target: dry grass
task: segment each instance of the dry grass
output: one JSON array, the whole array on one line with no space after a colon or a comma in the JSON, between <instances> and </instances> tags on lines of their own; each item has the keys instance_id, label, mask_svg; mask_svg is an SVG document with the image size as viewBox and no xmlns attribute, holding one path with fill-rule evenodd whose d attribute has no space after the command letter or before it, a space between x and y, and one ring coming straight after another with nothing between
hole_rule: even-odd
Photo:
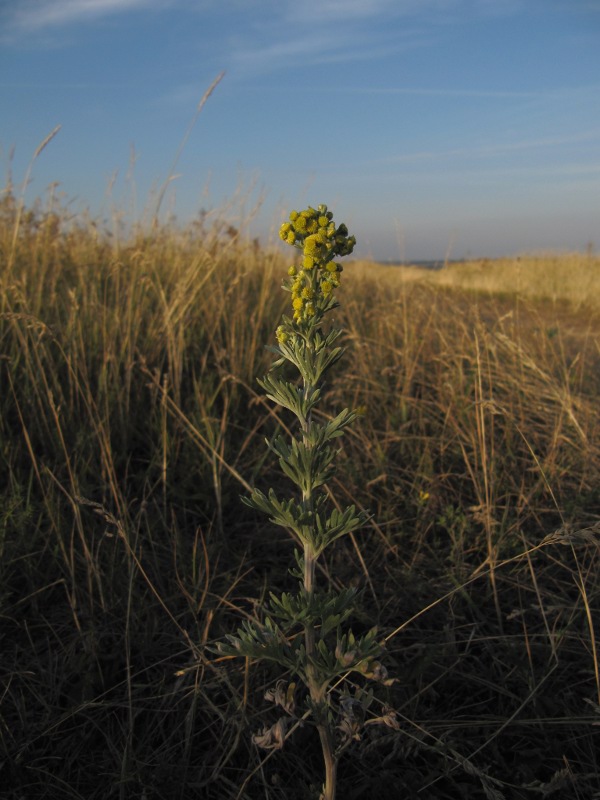
<instances>
[{"instance_id":1,"label":"dry grass","mask_svg":"<svg viewBox=\"0 0 600 800\"><path fill-rule=\"evenodd\" d=\"M62 211L28 212L7 195L0 211L0 612L2 616L0 736L0 777L6 798L302 798L318 777L321 763L308 730L297 730L295 745L265 760L251 745L249 733L262 725L262 693L275 676L251 663L213 659L203 647L257 612L270 586L288 587L289 542L238 501L248 485L267 486L280 478L264 451L264 439L290 420L274 412L254 390L286 298L278 289L285 262L245 241L223 220L182 230L166 228L112 242L92 222L68 224ZM399 681L381 697L403 720L401 731L369 727L369 735L341 765L341 795L346 798L592 798L600 792L598 745L600 691L594 614L598 606L598 525L600 510L600 321L596 263L570 257L483 266L476 274L496 273L496 286L470 284L470 266L428 276L375 267L346 267L338 316L347 332L349 350L327 388L328 409L367 404L365 421L345 438L338 479L328 488L342 506L349 498L375 513L373 525L334 551L320 579L362 585L364 614L353 627L379 624L388 647L387 666ZM521 274L518 295L512 266Z\"/></svg>"},{"instance_id":2,"label":"dry grass","mask_svg":"<svg viewBox=\"0 0 600 800\"><path fill-rule=\"evenodd\" d=\"M381 267L392 282L424 282L429 285L459 289L495 296L501 294L516 298L535 300L548 300L553 303L567 301L574 310L598 309L600 305L600 258L591 254L572 253L560 255L549 253L545 254L525 254L517 257L504 259L482 259L448 264L438 270L428 270L414 266L392 267ZM374 266L362 261L359 269L364 270Z\"/></svg>"}]
</instances>

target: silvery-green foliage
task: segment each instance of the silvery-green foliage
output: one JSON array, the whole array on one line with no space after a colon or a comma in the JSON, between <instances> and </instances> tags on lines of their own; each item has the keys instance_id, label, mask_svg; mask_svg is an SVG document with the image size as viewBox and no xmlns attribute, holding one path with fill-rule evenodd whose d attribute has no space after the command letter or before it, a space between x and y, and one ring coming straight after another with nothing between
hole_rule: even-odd
<instances>
[{"instance_id":1,"label":"silvery-green foliage","mask_svg":"<svg viewBox=\"0 0 600 800\"><path fill-rule=\"evenodd\" d=\"M389 682L387 672L379 660L382 650L375 627L360 636L345 627L358 601L356 589L322 590L316 586L316 561L334 541L363 527L369 516L351 505L343 509L335 508L323 488L334 476L340 448L333 445L362 412L344 409L326 422L317 422L312 414L322 398L323 375L342 357L345 349L337 344L343 332L334 326L324 331L325 316L339 305L333 293L340 284L341 267L334 259L352 252L355 241L344 225L336 226L326 205L290 213L290 221L281 226L281 238L302 252L301 266L290 266L284 288L291 293L293 317L284 316L276 331L277 344L268 348L276 356L270 372L258 382L270 400L297 417L296 432L289 437L277 436L266 443L295 489L289 496L281 497L271 488L264 492L256 487L243 501L289 533L300 548L294 551L295 565L289 571L298 581L297 592L271 593L259 619L246 621L215 648L220 654L274 662L298 679L288 684L281 680L265 697L288 714L253 737L256 745L269 749L282 747L290 727L289 720L308 717L320 733L326 770L324 798L334 798L337 762L340 752L359 736L372 695L361 689L350 698L344 687L344 679L351 673L359 673L366 680ZM282 377L282 367L288 363L298 372L296 382Z\"/></svg>"}]
</instances>

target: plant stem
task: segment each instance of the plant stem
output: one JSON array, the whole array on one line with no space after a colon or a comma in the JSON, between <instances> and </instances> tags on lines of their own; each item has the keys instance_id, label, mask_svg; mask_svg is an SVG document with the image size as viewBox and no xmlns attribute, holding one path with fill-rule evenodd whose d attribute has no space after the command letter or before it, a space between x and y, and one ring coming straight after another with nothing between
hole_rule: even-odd
<instances>
[{"instance_id":1,"label":"plant stem","mask_svg":"<svg viewBox=\"0 0 600 800\"><path fill-rule=\"evenodd\" d=\"M337 761L335 757L332 733L327 716L327 708L325 687L321 683L316 669L310 662L313 657L315 646L315 626L311 623L304 626L304 633L307 662L306 672L309 692L318 712L317 728L320 737L325 769L325 782L321 800L335 800L336 793ZM304 550L304 587L310 600L315 590L315 576L316 558L312 547L309 543L305 543ZM302 501L305 511L313 511L313 505L312 490L308 490L303 495ZM306 444L308 439L307 435L311 424L311 415L309 415L303 431ZM305 397L312 387L305 378L303 380Z\"/></svg>"},{"instance_id":2,"label":"plant stem","mask_svg":"<svg viewBox=\"0 0 600 800\"><path fill-rule=\"evenodd\" d=\"M327 717L325 689L320 683L314 667L310 662L315 648L315 631L313 625L305 625L304 630L306 654L308 663L306 670L312 702L317 706L320 718L317 724L323 755L325 770L325 781L322 800L335 800L336 793L337 761L334 752L333 739L331 730ZM304 555L304 586L310 596L314 591L314 583L316 559L310 547L305 544Z\"/></svg>"},{"instance_id":3,"label":"plant stem","mask_svg":"<svg viewBox=\"0 0 600 800\"><path fill-rule=\"evenodd\" d=\"M326 723L318 726L325 766L325 783L322 795L322 800L335 800L336 794L337 772L337 760L334 754L333 744L330 726Z\"/></svg>"}]
</instances>

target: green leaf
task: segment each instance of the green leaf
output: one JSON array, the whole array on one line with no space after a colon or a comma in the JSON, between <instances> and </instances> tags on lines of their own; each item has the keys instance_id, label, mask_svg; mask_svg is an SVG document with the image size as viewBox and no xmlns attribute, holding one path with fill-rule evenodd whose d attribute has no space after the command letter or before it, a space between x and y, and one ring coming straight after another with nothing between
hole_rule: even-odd
<instances>
[{"instance_id":1,"label":"green leaf","mask_svg":"<svg viewBox=\"0 0 600 800\"><path fill-rule=\"evenodd\" d=\"M312 494L312 490L325 483L335 473L335 468L332 464L337 452L325 445L314 446L309 439L308 443L294 438L291 443L291 448L282 437L278 436L271 442L267 441L267 445L279 458L279 462L282 470L301 490L304 496Z\"/></svg>"},{"instance_id":2,"label":"green leaf","mask_svg":"<svg viewBox=\"0 0 600 800\"><path fill-rule=\"evenodd\" d=\"M302 585L297 593L284 593L279 596L273 593L270 594L269 613L272 617L276 618L286 627L297 624L320 629L321 638L323 638L352 613L356 592L353 588L345 589L339 592L320 593L316 591L308 594Z\"/></svg>"},{"instance_id":3,"label":"green leaf","mask_svg":"<svg viewBox=\"0 0 600 800\"><path fill-rule=\"evenodd\" d=\"M335 508L330 516L323 522L321 515L317 515L317 533L315 540L317 555L338 538L354 531L363 526L369 520L369 515L362 512L357 513L354 506L350 506L343 511L339 511Z\"/></svg>"},{"instance_id":4,"label":"green leaf","mask_svg":"<svg viewBox=\"0 0 600 800\"><path fill-rule=\"evenodd\" d=\"M307 437L312 444L316 447L320 446L324 443L342 435L345 429L357 419L359 415L356 411L352 411L346 408L330 421L323 425L312 423L308 432Z\"/></svg>"},{"instance_id":5,"label":"green leaf","mask_svg":"<svg viewBox=\"0 0 600 800\"><path fill-rule=\"evenodd\" d=\"M282 631L271 619L267 618L263 626L259 622L245 620L235 634L226 634L226 640L208 648L219 655L237 656L276 662L286 668L292 667L296 661L294 649L286 639Z\"/></svg>"},{"instance_id":6,"label":"green leaf","mask_svg":"<svg viewBox=\"0 0 600 800\"><path fill-rule=\"evenodd\" d=\"M305 391L293 384L289 382L281 380L269 374L258 380L259 385L265 390L267 397L276 403L292 411L304 426L312 409L320 399L321 393L320 389L315 387L310 387Z\"/></svg>"},{"instance_id":7,"label":"green leaf","mask_svg":"<svg viewBox=\"0 0 600 800\"><path fill-rule=\"evenodd\" d=\"M304 509L301 504L293 499L287 500L279 500L272 488L267 496L259 490L255 488L250 497L242 497L242 501L247 505L268 514L271 522L292 532L303 543L314 547L315 531L315 514Z\"/></svg>"}]
</instances>

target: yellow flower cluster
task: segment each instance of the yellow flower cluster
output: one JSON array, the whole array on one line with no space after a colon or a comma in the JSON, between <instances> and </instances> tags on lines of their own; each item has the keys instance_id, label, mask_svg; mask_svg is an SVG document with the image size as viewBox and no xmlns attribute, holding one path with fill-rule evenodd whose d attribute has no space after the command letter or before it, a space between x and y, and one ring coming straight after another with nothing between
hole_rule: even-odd
<instances>
[{"instance_id":1,"label":"yellow flower cluster","mask_svg":"<svg viewBox=\"0 0 600 800\"><path fill-rule=\"evenodd\" d=\"M307 320L314 317L321 300L329 298L334 288L339 286L342 267L332 260L337 256L343 256L352 253L356 241L354 236L348 236L348 228L343 224L337 227L334 222L332 212L327 210L327 206L319 205L317 209L310 207L300 212L292 211L289 216L289 220L280 227L280 238L287 243L303 251L302 268L290 267L288 273L292 279L289 286L292 296L293 317L295 321Z\"/></svg>"}]
</instances>

